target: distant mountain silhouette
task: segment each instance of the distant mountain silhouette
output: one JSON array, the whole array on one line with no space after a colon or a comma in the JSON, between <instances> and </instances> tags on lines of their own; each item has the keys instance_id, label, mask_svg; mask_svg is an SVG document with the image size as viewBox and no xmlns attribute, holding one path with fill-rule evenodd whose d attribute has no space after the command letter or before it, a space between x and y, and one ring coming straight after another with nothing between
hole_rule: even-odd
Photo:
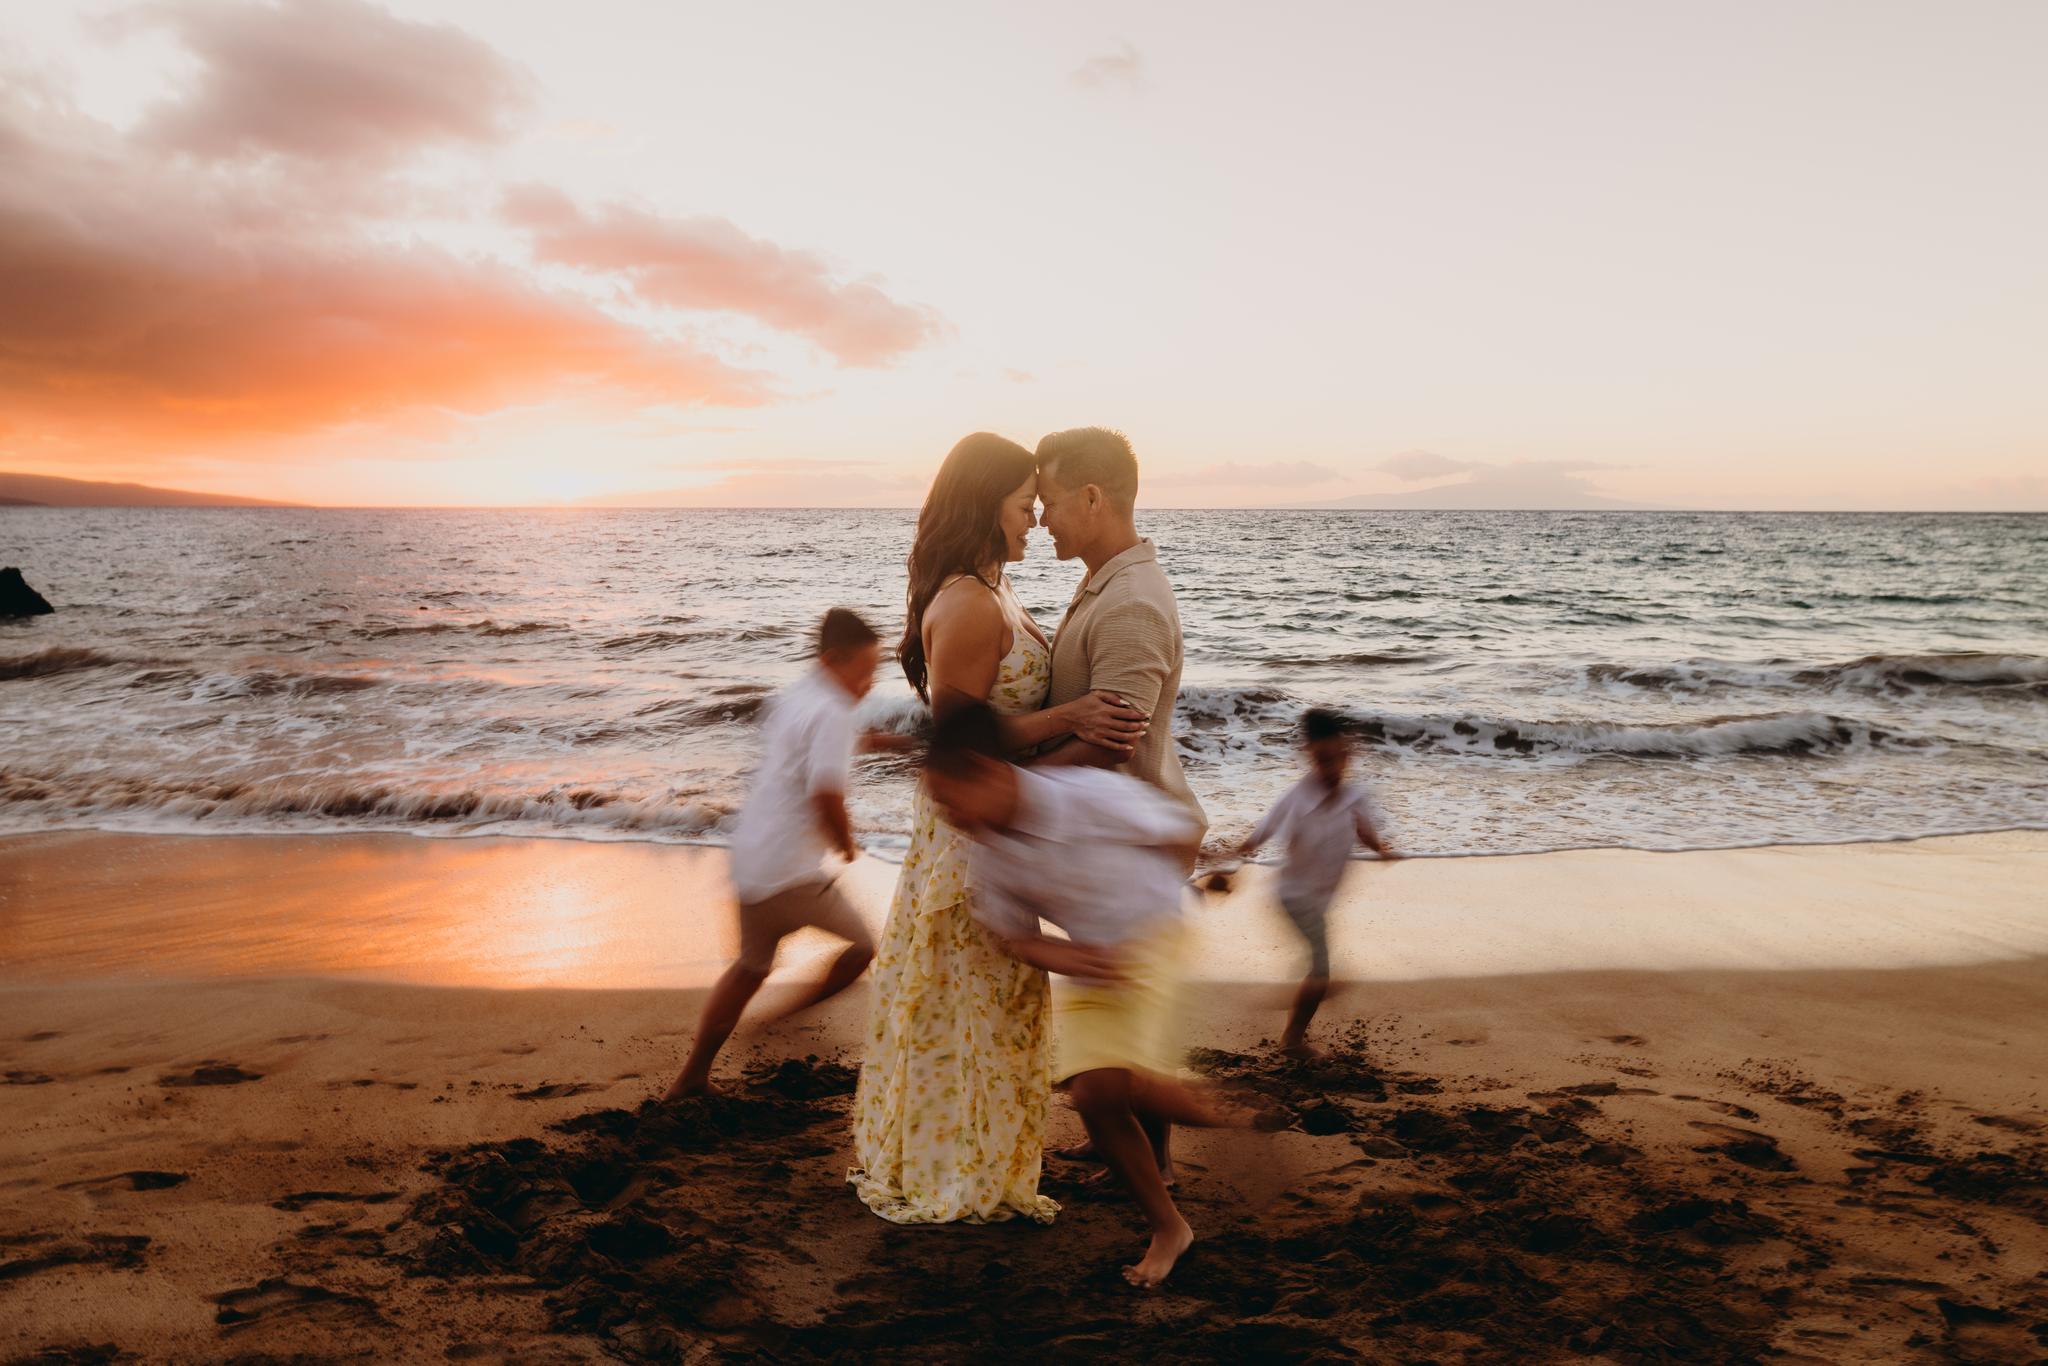
<instances>
[{"instance_id":1,"label":"distant mountain silhouette","mask_svg":"<svg viewBox=\"0 0 2048 1366\"><path fill-rule=\"evenodd\" d=\"M208 493L157 488L139 484L79 480L53 476L0 472L0 505L80 507L95 506L164 507L289 507L297 504Z\"/></svg>"}]
</instances>

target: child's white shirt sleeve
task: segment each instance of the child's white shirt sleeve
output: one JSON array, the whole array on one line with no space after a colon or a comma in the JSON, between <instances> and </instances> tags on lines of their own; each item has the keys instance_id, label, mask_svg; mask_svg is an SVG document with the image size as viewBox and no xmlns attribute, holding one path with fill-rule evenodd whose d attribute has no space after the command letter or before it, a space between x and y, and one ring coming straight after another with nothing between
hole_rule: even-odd
<instances>
[{"instance_id":1,"label":"child's white shirt sleeve","mask_svg":"<svg viewBox=\"0 0 2048 1366\"><path fill-rule=\"evenodd\" d=\"M1283 833L1286 817L1297 789L1291 787L1271 807L1248 838L1247 843L1256 846L1264 845Z\"/></svg>"},{"instance_id":2,"label":"child's white shirt sleeve","mask_svg":"<svg viewBox=\"0 0 2048 1366\"><path fill-rule=\"evenodd\" d=\"M806 755L806 791L813 796L829 793L844 794L853 755L855 737L854 716L851 708L835 708L822 713L814 723Z\"/></svg>"}]
</instances>

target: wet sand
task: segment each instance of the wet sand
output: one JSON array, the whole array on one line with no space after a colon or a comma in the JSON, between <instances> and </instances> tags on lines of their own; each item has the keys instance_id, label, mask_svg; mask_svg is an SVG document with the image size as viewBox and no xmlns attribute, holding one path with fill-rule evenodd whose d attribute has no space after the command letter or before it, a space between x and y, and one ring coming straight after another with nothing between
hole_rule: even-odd
<instances>
[{"instance_id":1,"label":"wet sand","mask_svg":"<svg viewBox=\"0 0 2048 1366\"><path fill-rule=\"evenodd\" d=\"M715 854L529 841L159 840L70 835L0 842L0 1359L409 1359L952 1359L1018 1349L1068 1357L1696 1360L2036 1360L2048 1340L2048 837L2011 834L1899 845L1667 855L1579 854L1361 868L1338 924L1364 978L1326 1011L1331 1061L1292 1065L1271 1055L1287 959L1256 875L1200 912L1211 982L1193 1031L1196 1069L1288 1108L1286 1132L1183 1136L1181 1202L1202 1239L1163 1291L1141 1296L1115 1275L1143 1244L1135 1210L1054 1161L1045 1188L1068 1206L1053 1227L899 1229L869 1217L844 1186L847 1108L864 991L806 1022L738 1041L727 1097L658 1114L644 1108L688 1044L696 991L578 972L694 974L723 954L714 921L683 903L716 897ZM365 975L409 980L338 980L332 963L368 925L383 936ZM209 910L228 927L267 904L273 932L191 929ZM548 914L516 900L537 879L561 889ZM875 867L857 889L877 915L890 870ZM241 846L257 867L207 862L209 845ZM122 949L121 918L157 932Z\"/></svg>"}]
</instances>

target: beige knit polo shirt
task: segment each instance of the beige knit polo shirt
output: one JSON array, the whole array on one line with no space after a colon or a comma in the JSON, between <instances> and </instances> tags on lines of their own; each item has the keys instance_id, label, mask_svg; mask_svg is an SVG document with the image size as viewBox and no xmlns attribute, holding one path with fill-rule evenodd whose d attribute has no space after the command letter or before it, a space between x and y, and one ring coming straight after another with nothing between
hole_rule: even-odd
<instances>
[{"instance_id":1,"label":"beige knit polo shirt","mask_svg":"<svg viewBox=\"0 0 2048 1366\"><path fill-rule=\"evenodd\" d=\"M1182 631L1176 601L1151 540L1145 539L1107 562L1080 585L1053 638L1048 706L1065 704L1096 688L1114 691L1152 717L1152 725L1130 760L1116 769L1146 781L1182 803L1207 827L1206 816L1184 778L1172 730L1183 665Z\"/></svg>"}]
</instances>

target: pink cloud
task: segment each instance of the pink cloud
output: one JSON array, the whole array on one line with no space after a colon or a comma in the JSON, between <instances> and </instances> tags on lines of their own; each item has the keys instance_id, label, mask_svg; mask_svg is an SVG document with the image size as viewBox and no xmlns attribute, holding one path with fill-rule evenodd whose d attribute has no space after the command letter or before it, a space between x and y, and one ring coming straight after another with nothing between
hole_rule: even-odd
<instances>
[{"instance_id":1,"label":"pink cloud","mask_svg":"<svg viewBox=\"0 0 2048 1366\"><path fill-rule=\"evenodd\" d=\"M312 227L302 201L275 210L251 201L251 183L233 173L161 156L32 94L0 86L0 405L21 424L0 451L62 448L78 458L108 461L195 440L304 432L344 424L396 422L425 408L477 412L576 393L634 405L760 403L768 397L767 381L697 348L663 340L612 318L581 299L547 292L509 265L462 260L425 246L379 243L346 218ZM311 191L270 187L287 200Z\"/></svg>"},{"instance_id":2,"label":"pink cloud","mask_svg":"<svg viewBox=\"0 0 2048 1366\"><path fill-rule=\"evenodd\" d=\"M137 13L132 22L165 24L201 63L201 75L191 92L155 110L145 135L160 145L214 159L266 152L325 162L389 163L430 144L497 142L531 101L533 80L481 41L450 26L407 21L362 0L289 0L276 4L164 0Z\"/></svg>"},{"instance_id":3,"label":"pink cloud","mask_svg":"<svg viewBox=\"0 0 2048 1366\"><path fill-rule=\"evenodd\" d=\"M879 366L940 336L945 326L933 309L897 301L869 282L838 280L822 256L753 237L723 218L705 215L666 217L618 204L590 215L554 189L529 185L509 193L504 206L508 221L531 232L537 259L624 276L647 301L683 308L728 311L810 339L845 366Z\"/></svg>"},{"instance_id":4,"label":"pink cloud","mask_svg":"<svg viewBox=\"0 0 2048 1366\"><path fill-rule=\"evenodd\" d=\"M1090 58L1069 74L1069 81L1076 87L1087 90L1118 90L1132 94L1142 93L1146 88L1142 57L1135 45L1127 40L1120 40L1114 50Z\"/></svg>"}]
</instances>

